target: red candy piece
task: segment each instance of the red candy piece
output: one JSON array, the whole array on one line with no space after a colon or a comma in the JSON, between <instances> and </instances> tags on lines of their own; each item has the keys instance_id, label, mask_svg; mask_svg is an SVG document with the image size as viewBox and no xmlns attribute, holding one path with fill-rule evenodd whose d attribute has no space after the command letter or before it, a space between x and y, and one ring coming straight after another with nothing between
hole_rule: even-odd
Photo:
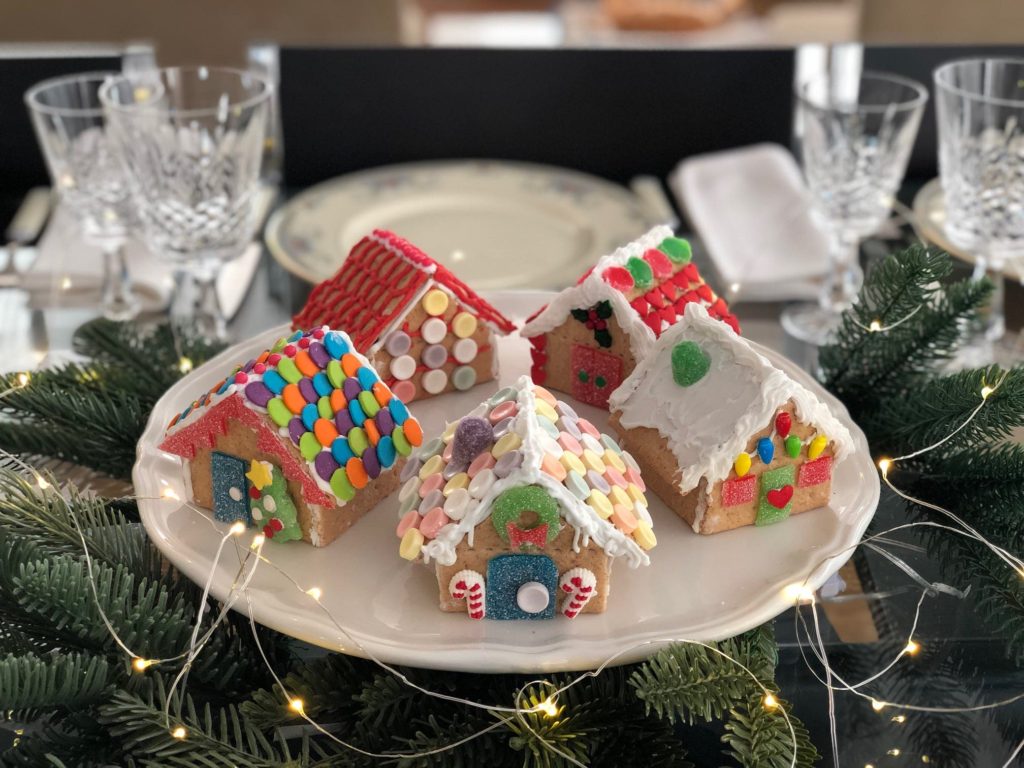
<instances>
[{"instance_id":1,"label":"red candy piece","mask_svg":"<svg viewBox=\"0 0 1024 768\"><path fill-rule=\"evenodd\" d=\"M312 335L315 339L320 340L324 337L325 333L322 328L318 328L312 331Z\"/></svg>"},{"instance_id":2,"label":"red candy piece","mask_svg":"<svg viewBox=\"0 0 1024 768\"><path fill-rule=\"evenodd\" d=\"M691 262L684 267L678 274L682 274L691 283L699 283L701 279L698 271L696 265Z\"/></svg>"},{"instance_id":3,"label":"red candy piece","mask_svg":"<svg viewBox=\"0 0 1024 768\"><path fill-rule=\"evenodd\" d=\"M766 498L769 504L778 509L784 509L792 498L794 490L792 485L785 485L780 488L767 491Z\"/></svg>"},{"instance_id":4,"label":"red candy piece","mask_svg":"<svg viewBox=\"0 0 1024 768\"><path fill-rule=\"evenodd\" d=\"M263 527L263 533L266 538L272 539L275 533L274 529L268 524Z\"/></svg>"},{"instance_id":5,"label":"red candy piece","mask_svg":"<svg viewBox=\"0 0 1024 768\"><path fill-rule=\"evenodd\" d=\"M282 352L289 357L294 357L297 351L296 347L292 344L288 344L283 348Z\"/></svg>"},{"instance_id":6,"label":"red candy piece","mask_svg":"<svg viewBox=\"0 0 1024 768\"><path fill-rule=\"evenodd\" d=\"M753 475L748 475L744 477L726 480L722 486L722 502L723 506L729 507L752 502L755 496L757 478Z\"/></svg>"},{"instance_id":7,"label":"red candy piece","mask_svg":"<svg viewBox=\"0 0 1024 768\"><path fill-rule=\"evenodd\" d=\"M642 297L634 300L631 305L639 315L644 316L650 311L650 307L647 301Z\"/></svg>"},{"instance_id":8,"label":"red candy piece","mask_svg":"<svg viewBox=\"0 0 1024 768\"><path fill-rule=\"evenodd\" d=\"M277 365L281 359L281 355L277 353L273 353L268 356L266 362L268 365L273 366Z\"/></svg>"},{"instance_id":9,"label":"red candy piece","mask_svg":"<svg viewBox=\"0 0 1024 768\"><path fill-rule=\"evenodd\" d=\"M284 526L281 520L275 517L270 519L269 526L276 532L282 531Z\"/></svg>"},{"instance_id":10,"label":"red candy piece","mask_svg":"<svg viewBox=\"0 0 1024 768\"><path fill-rule=\"evenodd\" d=\"M644 260L648 263L651 268L655 278L659 279L663 279L672 274L672 264L668 257L660 251L656 249L650 249L643 254Z\"/></svg>"},{"instance_id":11,"label":"red candy piece","mask_svg":"<svg viewBox=\"0 0 1024 768\"><path fill-rule=\"evenodd\" d=\"M798 473L798 484L801 488L820 484L828 481L831 475L832 457L825 456L812 461L807 462L800 466Z\"/></svg>"},{"instance_id":12,"label":"red candy piece","mask_svg":"<svg viewBox=\"0 0 1024 768\"><path fill-rule=\"evenodd\" d=\"M620 266L612 266L605 270L602 275L603 279L614 288L620 291L627 291L633 288L634 284L633 278L629 271L624 267Z\"/></svg>"},{"instance_id":13,"label":"red candy piece","mask_svg":"<svg viewBox=\"0 0 1024 768\"><path fill-rule=\"evenodd\" d=\"M787 412L780 412L775 419L775 428L780 437L785 438L790 432L792 425L792 420L790 416Z\"/></svg>"},{"instance_id":14,"label":"red candy piece","mask_svg":"<svg viewBox=\"0 0 1024 768\"><path fill-rule=\"evenodd\" d=\"M248 494L252 499L257 500L262 496L261 491L254 486L250 486L248 490Z\"/></svg>"},{"instance_id":15,"label":"red candy piece","mask_svg":"<svg viewBox=\"0 0 1024 768\"><path fill-rule=\"evenodd\" d=\"M298 344L299 348L304 349L308 349L310 342L307 337L299 338Z\"/></svg>"},{"instance_id":16,"label":"red candy piece","mask_svg":"<svg viewBox=\"0 0 1024 768\"><path fill-rule=\"evenodd\" d=\"M248 378L247 374L243 372L240 372L235 375L234 380L235 384L243 384L247 382Z\"/></svg>"},{"instance_id":17,"label":"red candy piece","mask_svg":"<svg viewBox=\"0 0 1024 768\"><path fill-rule=\"evenodd\" d=\"M262 374L268 369L264 363L256 363L253 368L253 372L257 374Z\"/></svg>"},{"instance_id":18,"label":"red candy piece","mask_svg":"<svg viewBox=\"0 0 1024 768\"><path fill-rule=\"evenodd\" d=\"M703 300L707 302L711 302L713 297L713 293L710 287L706 284L700 284L696 290L698 294Z\"/></svg>"}]
</instances>

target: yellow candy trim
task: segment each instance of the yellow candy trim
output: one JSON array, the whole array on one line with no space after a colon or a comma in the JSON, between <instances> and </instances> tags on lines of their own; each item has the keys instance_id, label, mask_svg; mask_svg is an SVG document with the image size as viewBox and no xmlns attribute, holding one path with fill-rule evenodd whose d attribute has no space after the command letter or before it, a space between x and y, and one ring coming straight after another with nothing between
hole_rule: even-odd
<instances>
[{"instance_id":1,"label":"yellow candy trim","mask_svg":"<svg viewBox=\"0 0 1024 768\"><path fill-rule=\"evenodd\" d=\"M591 493L587 500L587 504L591 506L602 519L608 519L613 513L613 507L607 496L602 492L595 489Z\"/></svg>"},{"instance_id":2,"label":"yellow candy trim","mask_svg":"<svg viewBox=\"0 0 1024 768\"><path fill-rule=\"evenodd\" d=\"M807 450L808 459L814 460L823 452L829 440L823 435L817 435L811 442Z\"/></svg>"},{"instance_id":3,"label":"yellow candy trim","mask_svg":"<svg viewBox=\"0 0 1024 768\"><path fill-rule=\"evenodd\" d=\"M608 495L610 500L614 506L624 506L631 510L633 505L633 501L626 491L618 486L613 486Z\"/></svg>"},{"instance_id":4,"label":"yellow candy trim","mask_svg":"<svg viewBox=\"0 0 1024 768\"><path fill-rule=\"evenodd\" d=\"M582 476L586 476L586 469L583 464L577 456L568 451L564 451L560 458L562 465L569 471L575 471Z\"/></svg>"},{"instance_id":5,"label":"yellow candy trim","mask_svg":"<svg viewBox=\"0 0 1024 768\"><path fill-rule=\"evenodd\" d=\"M460 472L452 477L446 484L443 489L443 495L447 497L456 490L468 488L469 482L469 475L465 472Z\"/></svg>"},{"instance_id":6,"label":"yellow candy trim","mask_svg":"<svg viewBox=\"0 0 1024 768\"><path fill-rule=\"evenodd\" d=\"M422 305L427 314L433 316L438 316L443 314L449 306L449 297L445 292L439 289L434 289L427 292L422 299Z\"/></svg>"},{"instance_id":7,"label":"yellow candy trim","mask_svg":"<svg viewBox=\"0 0 1024 768\"><path fill-rule=\"evenodd\" d=\"M522 444L522 439L517 433L509 432L504 435L496 442L491 451L492 456L496 459L509 452L518 448Z\"/></svg>"},{"instance_id":8,"label":"yellow candy trim","mask_svg":"<svg viewBox=\"0 0 1024 768\"><path fill-rule=\"evenodd\" d=\"M535 399L535 410L538 414L547 418L553 423L557 421L559 417L553 407L543 400L539 399Z\"/></svg>"},{"instance_id":9,"label":"yellow candy trim","mask_svg":"<svg viewBox=\"0 0 1024 768\"><path fill-rule=\"evenodd\" d=\"M603 453L602 458L605 464L614 467L619 473L626 473L626 465L617 452L607 449Z\"/></svg>"},{"instance_id":10,"label":"yellow candy trim","mask_svg":"<svg viewBox=\"0 0 1024 768\"><path fill-rule=\"evenodd\" d=\"M649 550L655 547L657 543L656 537L651 527L643 520L638 519L637 526L632 535L637 544L644 550Z\"/></svg>"},{"instance_id":11,"label":"yellow candy trim","mask_svg":"<svg viewBox=\"0 0 1024 768\"><path fill-rule=\"evenodd\" d=\"M440 455L434 455L425 462L420 469L418 475L421 480L425 480L428 476L440 473L444 466L444 461Z\"/></svg>"},{"instance_id":12,"label":"yellow candy trim","mask_svg":"<svg viewBox=\"0 0 1024 768\"><path fill-rule=\"evenodd\" d=\"M582 462L587 468L595 471L599 474L603 474L605 471L605 466L600 456L590 449L585 449L581 457Z\"/></svg>"},{"instance_id":13,"label":"yellow candy trim","mask_svg":"<svg viewBox=\"0 0 1024 768\"><path fill-rule=\"evenodd\" d=\"M477 328L477 318L468 312L460 312L452 318L451 326L452 330L457 337L462 338L466 338L472 335Z\"/></svg>"},{"instance_id":14,"label":"yellow candy trim","mask_svg":"<svg viewBox=\"0 0 1024 768\"><path fill-rule=\"evenodd\" d=\"M424 535L416 528L409 528L402 537L399 549L399 553L402 558L412 561L416 559L419 555L424 543Z\"/></svg>"},{"instance_id":15,"label":"yellow candy trim","mask_svg":"<svg viewBox=\"0 0 1024 768\"><path fill-rule=\"evenodd\" d=\"M626 490L632 500L646 506L648 505L646 498L643 492L636 484L630 483Z\"/></svg>"},{"instance_id":16,"label":"yellow candy trim","mask_svg":"<svg viewBox=\"0 0 1024 768\"><path fill-rule=\"evenodd\" d=\"M751 464L751 460L749 455L745 453L741 453L736 458L734 462L734 467L737 477L744 477L749 471Z\"/></svg>"}]
</instances>

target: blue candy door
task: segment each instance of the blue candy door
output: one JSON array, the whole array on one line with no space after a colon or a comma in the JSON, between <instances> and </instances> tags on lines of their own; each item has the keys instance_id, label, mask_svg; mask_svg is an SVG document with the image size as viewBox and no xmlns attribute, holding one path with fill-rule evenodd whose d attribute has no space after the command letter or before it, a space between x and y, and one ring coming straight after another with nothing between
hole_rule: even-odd
<instances>
[{"instance_id":1,"label":"blue candy door","mask_svg":"<svg viewBox=\"0 0 1024 768\"><path fill-rule=\"evenodd\" d=\"M548 556L540 554L506 554L493 557L488 562L486 585L486 618L502 620L529 619L546 619L554 617L558 574L555 564Z\"/></svg>"},{"instance_id":2,"label":"blue candy door","mask_svg":"<svg viewBox=\"0 0 1024 768\"><path fill-rule=\"evenodd\" d=\"M247 477L246 479L247 462L237 457L219 452L213 452L211 456L212 494L214 516L218 521L227 522L242 521L247 525L251 525L251 517Z\"/></svg>"}]
</instances>

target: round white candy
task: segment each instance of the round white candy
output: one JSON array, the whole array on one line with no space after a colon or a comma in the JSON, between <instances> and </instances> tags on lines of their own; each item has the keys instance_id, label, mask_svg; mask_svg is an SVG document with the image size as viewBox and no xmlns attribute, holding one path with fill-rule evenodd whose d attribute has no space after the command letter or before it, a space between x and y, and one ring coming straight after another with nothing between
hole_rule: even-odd
<instances>
[{"instance_id":1,"label":"round white candy","mask_svg":"<svg viewBox=\"0 0 1024 768\"><path fill-rule=\"evenodd\" d=\"M399 501L403 502L415 494L417 494L421 483L419 477L414 475L415 476L409 478L409 479L402 488L399 493Z\"/></svg>"},{"instance_id":2,"label":"round white candy","mask_svg":"<svg viewBox=\"0 0 1024 768\"><path fill-rule=\"evenodd\" d=\"M277 510L276 501L272 496L266 495L262 502L265 509L267 513L274 514Z\"/></svg>"},{"instance_id":3,"label":"round white candy","mask_svg":"<svg viewBox=\"0 0 1024 768\"><path fill-rule=\"evenodd\" d=\"M243 496L241 489L233 485L229 490L229 494L230 498L236 502L240 502L242 500Z\"/></svg>"},{"instance_id":4,"label":"round white candy","mask_svg":"<svg viewBox=\"0 0 1024 768\"><path fill-rule=\"evenodd\" d=\"M446 515L452 520L456 521L461 520L467 511L470 500L470 493L464 488L458 488L450 493L445 501L443 509Z\"/></svg>"},{"instance_id":5,"label":"round white candy","mask_svg":"<svg viewBox=\"0 0 1024 768\"><path fill-rule=\"evenodd\" d=\"M550 598L547 588L541 583L534 581L530 581L525 583L519 587L516 598L518 607L525 612L533 614L539 613L545 610L549 606Z\"/></svg>"},{"instance_id":6,"label":"round white candy","mask_svg":"<svg viewBox=\"0 0 1024 768\"><path fill-rule=\"evenodd\" d=\"M541 430L536 433L536 438L539 446L543 452L558 457L563 453L563 449L552 436L545 431Z\"/></svg>"},{"instance_id":7,"label":"round white candy","mask_svg":"<svg viewBox=\"0 0 1024 768\"><path fill-rule=\"evenodd\" d=\"M411 346L411 340L407 333L400 330L396 330L387 336L385 343L385 350L394 357L400 356L406 354L409 350Z\"/></svg>"},{"instance_id":8,"label":"round white candy","mask_svg":"<svg viewBox=\"0 0 1024 768\"><path fill-rule=\"evenodd\" d=\"M424 390L431 394L437 394L444 390L448 380L448 375L442 370L437 369L426 372L421 379L421 385Z\"/></svg>"},{"instance_id":9,"label":"round white candy","mask_svg":"<svg viewBox=\"0 0 1024 768\"><path fill-rule=\"evenodd\" d=\"M251 510L251 516L254 521L258 521L262 520L262 513L258 506L253 506Z\"/></svg>"},{"instance_id":10,"label":"round white candy","mask_svg":"<svg viewBox=\"0 0 1024 768\"><path fill-rule=\"evenodd\" d=\"M649 526L653 525L652 518L646 506L637 501L638 502L634 502L633 509L634 514L637 518L645 523Z\"/></svg>"},{"instance_id":11,"label":"round white candy","mask_svg":"<svg viewBox=\"0 0 1024 768\"><path fill-rule=\"evenodd\" d=\"M423 340L429 344L436 344L442 341L447 334L447 327L443 319L432 317L424 322L420 329Z\"/></svg>"},{"instance_id":12,"label":"round white candy","mask_svg":"<svg viewBox=\"0 0 1024 768\"><path fill-rule=\"evenodd\" d=\"M390 364L390 373L395 379L402 380L410 379L414 374L416 370L416 361L410 355L403 355L393 359Z\"/></svg>"},{"instance_id":13,"label":"round white candy","mask_svg":"<svg viewBox=\"0 0 1024 768\"><path fill-rule=\"evenodd\" d=\"M452 348L452 353L457 361L464 364L472 362L477 355L478 349L477 343L471 338L464 338L456 342Z\"/></svg>"},{"instance_id":14,"label":"round white candy","mask_svg":"<svg viewBox=\"0 0 1024 768\"><path fill-rule=\"evenodd\" d=\"M478 472L471 481L468 487L469 494L475 499L479 499L485 496L496 481L496 477L494 473L491 469L483 469Z\"/></svg>"},{"instance_id":15,"label":"round white candy","mask_svg":"<svg viewBox=\"0 0 1024 768\"><path fill-rule=\"evenodd\" d=\"M589 449L599 456L603 455L605 448L600 442L591 435L586 433L582 433L580 441L585 449Z\"/></svg>"}]
</instances>

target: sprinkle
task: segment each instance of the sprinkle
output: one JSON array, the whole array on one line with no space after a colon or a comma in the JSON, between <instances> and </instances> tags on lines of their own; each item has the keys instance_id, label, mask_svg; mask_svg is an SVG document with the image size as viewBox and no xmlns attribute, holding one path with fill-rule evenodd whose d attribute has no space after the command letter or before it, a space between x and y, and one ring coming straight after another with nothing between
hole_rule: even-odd
<instances>
[{"instance_id":1,"label":"sprinkle","mask_svg":"<svg viewBox=\"0 0 1024 768\"><path fill-rule=\"evenodd\" d=\"M316 438L323 447L330 447L339 435L337 430L332 422L324 418L318 418L314 424L314 433Z\"/></svg>"},{"instance_id":2,"label":"sprinkle","mask_svg":"<svg viewBox=\"0 0 1024 768\"><path fill-rule=\"evenodd\" d=\"M247 399L251 402L260 407L266 407L273 395L272 391L263 382L257 381L248 384L244 391Z\"/></svg>"},{"instance_id":3,"label":"sprinkle","mask_svg":"<svg viewBox=\"0 0 1024 768\"><path fill-rule=\"evenodd\" d=\"M409 411L404 402L396 396L389 401L388 406L395 423L401 426L410 416Z\"/></svg>"},{"instance_id":4,"label":"sprinkle","mask_svg":"<svg viewBox=\"0 0 1024 768\"><path fill-rule=\"evenodd\" d=\"M328 379L332 386L337 389L342 388L346 377L340 363L336 360L331 360L326 369Z\"/></svg>"},{"instance_id":5,"label":"sprinkle","mask_svg":"<svg viewBox=\"0 0 1024 768\"><path fill-rule=\"evenodd\" d=\"M403 432L407 440L411 446L419 446L422 444L423 434L422 428L419 422L414 417L409 417L403 425Z\"/></svg>"},{"instance_id":6,"label":"sprinkle","mask_svg":"<svg viewBox=\"0 0 1024 768\"><path fill-rule=\"evenodd\" d=\"M331 357L324 344L318 342L310 345L308 352L310 360L319 368L323 369L329 364Z\"/></svg>"},{"instance_id":7,"label":"sprinkle","mask_svg":"<svg viewBox=\"0 0 1024 768\"><path fill-rule=\"evenodd\" d=\"M343 355L340 361L342 369L346 376L351 377L357 376L358 371L362 364L360 360L355 354L348 353Z\"/></svg>"},{"instance_id":8,"label":"sprinkle","mask_svg":"<svg viewBox=\"0 0 1024 768\"><path fill-rule=\"evenodd\" d=\"M357 426L349 430L347 435L349 446L356 456L361 456L369 446L368 439L364 430Z\"/></svg>"},{"instance_id":9,"label":"sprinkle","mask_svg":"<svg viewBox=\"0 0 1024 768\"><path fill-rule=\"evenodd\" d=\"M358 395L357 399L365 415L370 418L374 418L380 409L380 406L376 399L371 391L363 391Z\"/></svg>"},{"instance_id":10,"label":"sprinkle","mask_svg":"<svg viewBox=\"0 0 1024 768\"><path fill-rule=\"evenodd\" d=\"M330 404L330 399L327 397L320 397L316 404L319 416L326 419L333 419L335 414L333 409Z\"/></svg>"},{"instance_id":11,"label":"sprinkle","mask_svg":"<svg viewBox=\"0 0 1024 768\"><path fill-rule=\"evenodd\" d=\"M411 447L404 434L403 426L398 426L391 434L396 449L399 454L403 456L408 456L411 451Z\"/></svg>"},{"instance_id":12,"label":"sprinkle","mask_svg":"<svg viewBox=\"0 0 1024 768\"><path fill-rule=\"evenodd\" d=\"M302 350L295 356L294 365L303 376L311 377L315 375L319 372L319 367L314 363L307 350Z\"/></svg>"},{"instance_id":13,"label":"sprinkle","mask_svg":"<svg viewBox=\"0 0 1024 768\"><path fill-rule=\"evenodd\" d=\"M392 466L396 459L396 450L391 435L383 435L378 443L376 447L376 453L380 466L384 468L388 468Z\"/></svg>"},{"instance_id":14,"label":"sprinkle","mask_svg":"<svg viewBox=\"0 0 1024 768\"><path fill-rule=\"evenodd\" d=\"M293 417L288 423L288 431L291 439L297 446L302 435L307 431L300 417Z\"/></svg>"}]
</instances>

